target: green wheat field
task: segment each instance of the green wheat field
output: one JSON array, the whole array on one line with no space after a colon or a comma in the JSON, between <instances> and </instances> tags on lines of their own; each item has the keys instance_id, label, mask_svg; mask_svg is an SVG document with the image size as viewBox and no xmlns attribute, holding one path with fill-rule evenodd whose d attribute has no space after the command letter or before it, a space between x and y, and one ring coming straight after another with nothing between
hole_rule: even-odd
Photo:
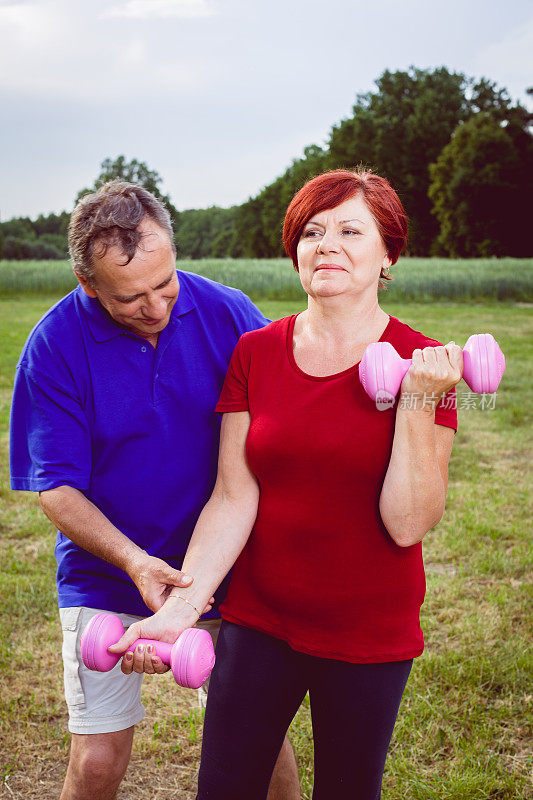
<instances>
[{"instance_id":1,"label":"green wheat field","mask_svg":"<svg viewBox=\"0 0 533 800\"><path fill-rule=\"evenodd\" d=\"M431 300L483 300L533 302L533 259L515 259L511 258L458 260L434 258L402 258L392 270L394 278L387 291L396 301ZM297 276L289 259L209 259L190 261L178 259L179 268L195 272L230 286L238 287L255 300L301 300L304 296ZM0 261L0 298L30 292L63 295L75 287L76 281L68 261Z\"/></svg>"},{"instance_id":2,"label":"green wheat field","mask_svg":"<svg viewBox=\"0 0 533 800\"><path fill-rule=\"evenodd\" d=\"M492 331L506 354L507 368L493 408L461 408L450 468L447 508L443 521L423 540L428 592L421 614L427 649L414 665L401 707L384 775L383 800L533 800L531 729L532 683L531 632L530 477L532 434L531 371L533 359L533 260L457 261L406 259L395 268L397 280L381 298L385 310L432 337L463 344L471 333ZM75 285L67 263L58 262L0 262L0 438L1 456L0 491L0 615L0 797L29 799L58 797L68 761L69 738L63 697L60 637L55 591L54 530L40 511L35 494L10 492L8 469L8 418L15 364L27 334L46 309ZM118 797L123 799L188 800L194 797L203 719L196 706L196 693L177 687L169 674L145 679L143 699L148 714L137 730L131 763ZM302 309L306 305L289 261L231 261L180 262L179 266L247 290L268 317L278 318ZM304 702L289 732L299 763L303 798L311 799L313 768L311 722L308 704ZM458 387L459 398L469 390L463 382Z\"/></svg>"}]
</instances>

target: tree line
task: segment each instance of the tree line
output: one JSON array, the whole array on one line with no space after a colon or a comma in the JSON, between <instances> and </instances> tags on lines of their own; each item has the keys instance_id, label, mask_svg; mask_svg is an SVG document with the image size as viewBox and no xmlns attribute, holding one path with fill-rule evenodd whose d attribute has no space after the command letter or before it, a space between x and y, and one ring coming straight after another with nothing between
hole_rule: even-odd
<instances>
[{"instance_id":1,"label":"tree line","mask_svg":"<svg viewBox=\"0 0 533 800\"><path fill-rule=\"evenodd\" d=\"M142 184L167 204L173 219L179 256L191 258L224 257L268 258L282 256L281 232L285 210L293 195L308 179L325 170L363 165L388 178L399 194L410 220L408 255L463 257L507 256L524 257L533 255L526 218L533 174L533 139L531 128L533 117L524 106L511 100L507 90L484 78L478 81L442 67L430 71L412 67L405 71L386 71L376 80L376 90L358 95L350 116L333 126L325 146L312 145L305 148L302 157L295 159L284 173L240 206L177 211L169 197L160 193L161 176L134 158L130 163L122 156L104 161L93 188L81 190L78 197L115 177ZM65 258L68 213L57 215L41 216L34 222L25 217L0 224L0 258Z\"/></svg>"}]
</instances>

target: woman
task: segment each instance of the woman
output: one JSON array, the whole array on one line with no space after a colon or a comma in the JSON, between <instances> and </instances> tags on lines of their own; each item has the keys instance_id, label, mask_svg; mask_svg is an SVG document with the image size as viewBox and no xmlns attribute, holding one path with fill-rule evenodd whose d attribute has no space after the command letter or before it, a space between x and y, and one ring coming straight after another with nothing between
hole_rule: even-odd
<instances>
[{"instance_id":1,"label":"woman","mask_svg":"<svg viewBox=\"0 0 533 800\"><path fill-rule=\"evenodd\" d=\"M378 303L378 289L403 248L407 233L406 217L399 199L386 180L370 173L339 170L314 177L291 201L284 224L284 243L308 296L308 310L242 336L235 349L217 409L223 415L218 478L212 495L199 519L182 568L195 579L189 588L174 589L162 609L147 621L133 626L117 646L123 647L140 635L173 641L184 628L194 625L207 600L235 562L230 588L221 610L223 618L206 714L198 798L265 799L270 776L287 729L307 691L310 695L315 751L314 799L375 800L379 798L383 768L399 705L414 657L424 650L418 615L425 588L420 542L444 512L449 462L457 414L439 399L462 378L462 351L452 341L444 348L386 313ZM365 393L358 378L358 365L369 342L390 341L402 357L413 359L394 410L379 411ZM136 653L134 668L161 672L161 665Z\"/></svg>"}]
</instances>

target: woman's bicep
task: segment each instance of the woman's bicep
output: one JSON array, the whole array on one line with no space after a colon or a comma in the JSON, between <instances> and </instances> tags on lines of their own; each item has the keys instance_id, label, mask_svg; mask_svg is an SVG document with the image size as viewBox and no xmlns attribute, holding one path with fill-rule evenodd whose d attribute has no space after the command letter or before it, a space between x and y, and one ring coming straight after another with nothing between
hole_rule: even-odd
<instances>
[{"instance_id":1,"label":"woman's bicep","mask_svg":"<svg viewBox=\"0 0 533 800\"><path fill-rule=\"evenodd\" d=\"M223 495L234 500L246 499L248 501L253 500L257 503L259 495L259 488L255 477L248 464L246 456L246 441L250 425L250 415L249 411L234 412L224 413L222 421L219 452L218 471L214 493Z\"/></svg>"},{"instance_id":2,"label":"woman's bicep","mask_svg":"<svg viewBox=\"0 0 533 800\"><path fill-rule=\"evenodd\" d=\"M440 471L444 485L445 495L447 491L448 481L448 470L455 432L454 429L447 426L436 424L435 431L437 458Z\"/></svg>"}]
</instances>

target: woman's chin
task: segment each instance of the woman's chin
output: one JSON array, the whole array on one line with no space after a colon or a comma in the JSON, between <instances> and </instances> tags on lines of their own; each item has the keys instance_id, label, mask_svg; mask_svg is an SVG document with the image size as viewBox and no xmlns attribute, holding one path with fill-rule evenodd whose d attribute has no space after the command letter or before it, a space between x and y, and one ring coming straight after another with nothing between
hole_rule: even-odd
<instances>
[{"instance_id":1,"label":"woman's chin","mask_svg":"<svg viewBox=\"0 0 533 800\"><path fill-rule=\"evenodd\" d=\"M311 286L308 291L309 295L316 299L321 298L336 297L348 293L348 288L339 282L327 281L321 281L319 284Z\"/></svg>"}]
</instances>

